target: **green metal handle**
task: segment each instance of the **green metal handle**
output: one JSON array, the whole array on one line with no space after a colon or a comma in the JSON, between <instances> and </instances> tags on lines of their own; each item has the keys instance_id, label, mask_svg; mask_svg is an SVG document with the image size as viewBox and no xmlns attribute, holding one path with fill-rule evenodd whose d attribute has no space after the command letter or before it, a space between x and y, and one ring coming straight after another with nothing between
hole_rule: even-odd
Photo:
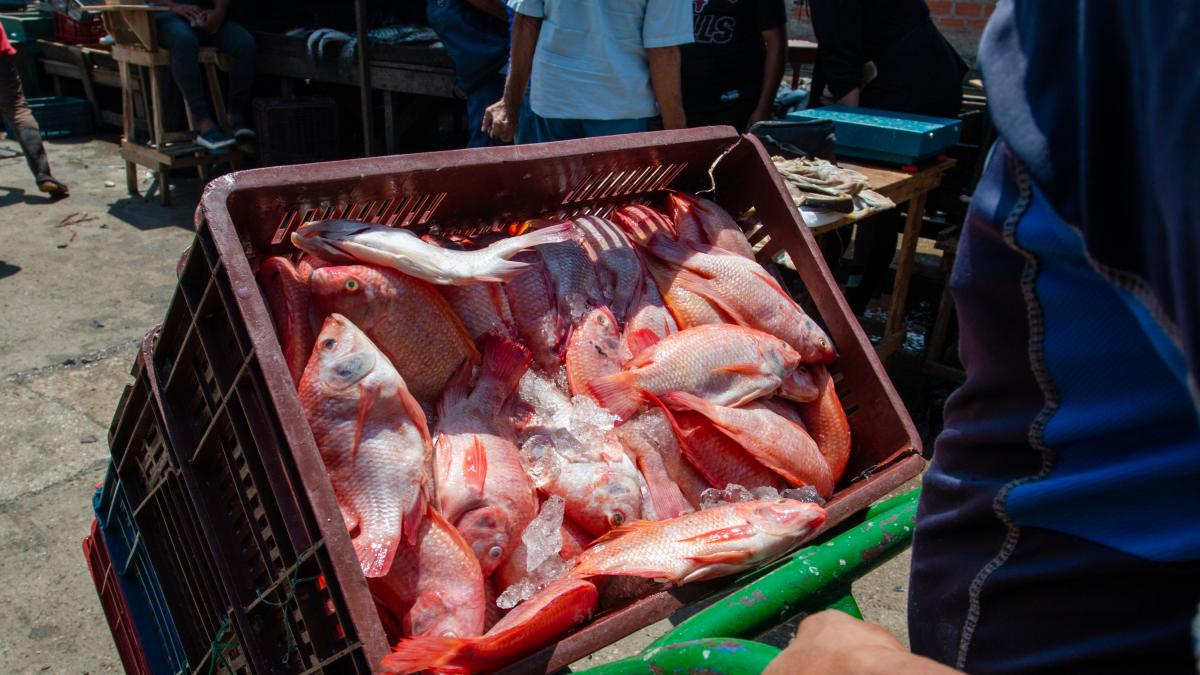
<instances>
[{"instance_id":1,"label":"green metal handle","mask_svg":"<svg viewBox=\"0 0 1200 675\"><path fill-rule=\"evenodd\" d=\"M691 617L653 643L652 648L711 637L743 637L755 635L802 610L819 608L826 603L814 604L823 599L828 601L831 590L848 588L850 583L891 558L910 544L915 519L918 489L867 510L862 523L826 541L802 549L792 558L760 578L748 584ZM893 507L884 511L884 504Z\"/></svg>"},{"instance_id":2,"label":"green metal handle","mask_svg":"<svg viewBox=\"0 0 1200 675\"><path fill-rule=\"evenodd\" d=\"M587 675L646 675L652 673L702 673L714 675L759 675L778 654L780 650L757 642L731 638L709 638L652 648L642 654L586 670Z\"/></svg>"}]
</instances>

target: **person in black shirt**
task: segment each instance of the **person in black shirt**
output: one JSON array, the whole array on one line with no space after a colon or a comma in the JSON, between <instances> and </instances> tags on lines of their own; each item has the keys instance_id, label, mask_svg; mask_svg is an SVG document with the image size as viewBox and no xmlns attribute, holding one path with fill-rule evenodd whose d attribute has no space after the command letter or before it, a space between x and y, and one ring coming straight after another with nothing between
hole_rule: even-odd
<instances>
[{"instance_id":1,"label":"person in black shirt","mask_svg":"<svg viewBox=\"0 0 1200 675\"><path fill-rule=\"evenodd\" d=\"M681 46L682 91L684 109L689 126L731 125L743 132L755 122L770 118L772 105L782 75L787 46L786 31L786 8L784 0L693 0L695 43Z\"/></svg>"},{"instance_id":2,"label":"person in black shirt","mask_svg":"<svg viewBox=\"0 0 1200 675\"><path fill-rule=\"evenodd\" d=\"M837 104L941 117L957 118L962 97L961 83L968 67L933 24L924 0L809 0L813 28L819 47L810 96L810 107ZM852 311L861 315L879 288L895 252L899 232L905 219L896 211L877 215L856 228L854 261L845 294Z\"/></svg>"}]
</instances>

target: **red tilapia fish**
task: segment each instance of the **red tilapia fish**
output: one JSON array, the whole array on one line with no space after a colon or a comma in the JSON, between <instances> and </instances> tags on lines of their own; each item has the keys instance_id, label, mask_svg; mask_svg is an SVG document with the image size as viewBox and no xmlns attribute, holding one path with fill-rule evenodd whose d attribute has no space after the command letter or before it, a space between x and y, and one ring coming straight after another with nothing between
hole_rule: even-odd
<instances>
[{"instance_id":1,"label":"red tilapia fish","mask_svg":"<svg viewBox=\"0 0 1200 675\"><path fill-rule=\"evenodd\" d=\"M785 484L779 475L764 466L738 443L716 427L712 422L699 413L688 410L670 411L660 402L678 441L682 454L712 487L724 487L732 483L750 489L763 486L780 488Z\"/></svg>"},{"instance_id":2,"label":"red tilapia fish","mask_svg":"<svg viewBox=\"0 0 1200 675\"><path fill-rule=\"evenodd\" d=\"M825 510L814 504L786 499L774 499L731 503L661 521L638 521L616 528L600 538L578 556L578 564L569 574L575 578L592 578L602 576L633 576L668 581L677 585L737 573L779 556L791 549L826 520Z\"/></svg>"},{"instance_id":3,"label":"red tilapia fish","mask_svg":"<svg viewBox=\"0 0 1200 675\"><path fill-rule=\"evenodd\" d=\"M623 324L633 307L634 300L640 295L644 274L639 254L618 226L611 221L594 216L581 216L572 221L575 229L581 235L583 245L589 259L595 266L602 285L605 289L605 296L610 299L609 306L615 317Z\"/></svg>"},{"instance_id":4,"label":"red tilapia fish","mask_svg":"<svg viewBox=\"0 0 1200 675\"><path fill-rule=\"evenodd\" d=\"M475 555L452 525L430 505L416 544L402 544L390 571L385 577L370 580L370 588L375 599L401 618L403 634L409 636L473 637L484 633L485 601L484 578Z\"/></svg>"},{"instance_id":5,"label":"red tilapia fish","mask_svg":"<svg viewBox=\"0 0 1200 675\"><path fill-rule=\"evenodd\" d=\"M305 223L292 234L292 243L302 250L330 261L346 263L364 262L391 268L399 272L439 285L458 285L489 281L502 282L523 271L527 265L509 259L523 249L566 240L571 237L571 225L565 223L533 231L523 235L501 239L483 249L472 251L453 250L429 243L405 229L345 220L325 220Z\"/></svg>"},{"instance_id":6,"label":"red tilapia fish","mask_svg":"<svg viewBox=\"0 0 1200 675\"><path fill-rule=\"evenodd\" d=\"M416 543L426 508L426 487L432 447L425 414L385 355L362 331L340 314L327 317L299 386L299 397L331 481L363 572L369 578L387 575L402 537L409 543Z\"/></svg>"},{"instance_id":7,"label":"red tilapia fish","mask_svg":"<svg viewBox=\"0 0 1200 675\"><path fill-rule=\"evenodd\" d=\"M634 204L620 207L613 212L612 219L628 236L634 243L645 243L655 236L661 234L675 239L676 233L672 220L662 213L648 206Z\"/></svg>"},{"instance_id":8,"label":"red tilapia fish","mask_svg":"<svg viewBox=\"0 0 1200 675\"><path fill-rule=\"evenodd\" d=\"M575 626L587 620L598 605L599 595L595 586L586 580L565 578L554 581L537 594L515 608L497 623L482 637L468 638L426 637L401 640L381 664L385 673L412 673L432 669L472 673L495 670L555 640Z\"/></svg>"},{"instance_id":9,"label":"red tilapia fish","mask_svg":"<svg viewBox=\"0 0 1200 675\"><path fill-rule=\"evenodd\" d=\"M437 286L436 288L458 315L471 338L478 341L486 335L508 338L516 338L515 323L502 285L493 283L479 283L479 284L456 286Z\"/></svg>"},{"instance_id":10,"label":"red tilapia fish","mask_svg":"<svg viewBox=\"0 0 1200 675\"><path fill-rule=\"evenodd\" d=\"M740 325L764 331L782 339L798 351L804 363L828 363L836 357L831 341L822 329L758 263L716 248L701 244L688 248L663 237L654 237L647 248L659 258L683 268L676 276L674 283L686 290L704 298L734 319Z\"/></svg>"},{"instance_id":11,"label":"red tilapia fish","mask_svg":"<svg viewBox=\"0 0 1200 675\"><path fill-rule=\"evenodd\" d=\"M731 215L717 204L701 197L674 192L668 196L668 205L680 242L701 244L707 243L747 259L754 260L753 250L746 237Z\"/></svg>"},{"instance_id":12,"label":"red tilapia fish","mask_svg":"<svg viewBox=\"0 0 1200 675\"><path fill-rule=\"evenodd\" d=\"M513 437L512 424L500 412L530 364L530 352L517 343L492 337L486 343L482 365L474 389L470 388L470 363L448 385L439 406L439 427L436 446L435 475L440 511L454 523L478 558L485 576L495 570L514 549L524 528L536 515L537 503L533 484L523 468Z\"/></svg>"},{"instance_id":13,"label":"red tilapia fish","mask_svg":"<svg viewBox=\"0 0 1200 675\"><path fill-rule=\"evenodd\" d=\"M599 377L619 372L621 368L620 356L622 341L615 316L605 306L591 310L581 321L569 338L565 358L567 381L571 395L587 395L587 383Z\"/></svg>"},{"instance_id":14,"label":"red tilapia fish","mask_svg":"<svg viewBox=\"0 0 1200 675\"><path fill-rule=\"evenodd\" d=\"M752 402L740 408L714 405L698 397L682 392L672 392L663 395L661 400L668 405L693 410L705 416L764 465L784 478L792 486L812 485L822 497L827 498L833 493L834 480L829 466L814 440L801 425L776 412L766 404Z\"/></svg>"},{"instance_id":15,"label":"red tilapia fish","mask_svg":"<svg viewBox=\"0 0 1200 675\"><path fill-rule=\"evenodd\" d=\"M383 350L418 400L432 404L464 361L478 362L479 354L471 337L449 304L430 284L394 271L365 265L322 267L312 272L310 286L315 304L324 312L342 314L351 320Z\"/></svg>"},{"instance_id":16,"label":"red tilapia fish","mask_svg":"<svg viewBox=\"0 0 1200 675\"><path fill-rule=\"evenodd\" d=\"M817 444L829 465L835 481L841 478L848 463L852 445L850 428L845 412L836 392L833 380L826 369L818 366L815 375L820 394L814 402L798 406L798 411L806 428Z\"/></svg>"},{"instance_id":17,"label":"red tilapia fish","mask_svg":"<svg viewBox=\"0 0 1200 675\"><path fill-rule=\"evenodd\" d=\"M298 386L313 347L314 335L309 316L311 301L308 281L287 258L273 256L264 261L258 274L271 313L285 361L292 376L294 384Z\"/></svg>"},{"instance_id":18,"label":"red tilapia fish","mask_svg":"<svg viewBox=\"0 0 1200 675\"><path fill-rule=\"evenodd\" d=\"M775 391L794 370L800 356L782 340L757 330L723 324L715 324L690 328L671 335L643 350L619 373L597 378L588 384L591 393L606 407L621 419L630 419L640 408L647 393L658 395L674 391L693 393L716 404L737 406Z\"/></svg>"},{"instance_id":19,"label":"red tilapia fish","mask_svg":"<svg viewBox=\"0 0 1200 675\"><path fill-rule=\"evenodd\" d=\"M529 251L519 255L517 259L527 264L528 268L505 285L505 292L518 333L525 345L531 350L535 363L547 373L555 372L560 364L560 343L566 332L567 323L559 317L557 299L550 280L550 275L540 256Z\"/></svg>"}]
</instances>

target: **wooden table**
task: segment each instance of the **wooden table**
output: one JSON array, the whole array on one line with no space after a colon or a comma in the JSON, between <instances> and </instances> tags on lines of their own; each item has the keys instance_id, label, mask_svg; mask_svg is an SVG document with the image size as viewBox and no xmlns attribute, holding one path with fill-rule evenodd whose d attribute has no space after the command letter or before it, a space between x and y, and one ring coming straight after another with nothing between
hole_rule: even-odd
<instances>
[{"instance_id":1,"label":"wooden table","mask_svg":"<svg viewBox=\"0 0 1200 675\"><path fill-rule=\"evenodd\" d=\"M954 159L938 158L918 165L914 171L907 172L891 167L842 161L839 165L860 172L868 177L873 190L891 199L898 206L908 203L906 222L900 242L900 252L883 339L877 349L880 360L886 362L905 339L907 332L903 322L908 290L914 265L921 224L924 216L927 194L939 185L942 175L957 164ZM864 221L866 227L873 212L859 215L849 214L835 221L810 228L814 235L832 231Z\"/></svg>"},{"instance_id":2,"label":"wooden table","mask_svg":"<svg viewBox=\"0 0 1200 675\"><path fill-rule=\"evenodd\" d=\"M800 39L791 39L788 41L787 62L792 68L791 88L796 90L799 86L800 76L800 66L815 64L817 57L817 43Z\"/></svg>"}]
</instances>

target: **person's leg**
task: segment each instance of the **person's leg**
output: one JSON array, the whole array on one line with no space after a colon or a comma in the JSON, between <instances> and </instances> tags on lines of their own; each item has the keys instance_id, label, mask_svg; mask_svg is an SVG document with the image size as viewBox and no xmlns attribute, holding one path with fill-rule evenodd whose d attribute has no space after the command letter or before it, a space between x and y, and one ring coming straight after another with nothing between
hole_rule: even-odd
<instances>
[{"instance_id":1,"label":"person's leg","mask_svg":"<svg viewBox=\"0 0 1200 675\"><path fill-rule=\"evenodd\" d=\"M469 135L468 147L483 147L501 145L506 145L480 129L486 108L502 98L505 81L504 75L497 73L486 80L476 89L468 94L467 101L467 120Z\"/></svg>"},{"instance_id":2,"label":"person's leg","mask_svg":"<svg viewBox=\"0 0 1200 675\"><path fill-rule=\"evenodd\" d=\"M216 33L208 39L221 52L229 56L232 62L229 78L229 87L227 101L227 111L232 125L236 128L245 123L248 115L250 96L255 73L255 44L253 36L241 25L227 20Z\"/></svg>"},{"instance_id":3,"label":"person's leg","mask_svg":"<svg viewBox=\"0 0 1200 675\"><path fill-rule=\"evenodd\" d=\"M158 33L161 44L170 51L172 75L182 94L199 132L203 133L214 126L213 114L203 82L203 78L198 59L199 42L195 32L181 16L168 12L160 12L156 18Z\"/></svg>"},{"instance_id":4,"label":"person's leg","mask_svg":"<svg viewBox=\"0 0 1200 675\"><path fill-rule=\"evenodd\" d=\"M29 167L41 191L56 195L65 195L68 191L67 186L53 178L38 126L26 102L15 58L11 56L0 56L0 113L12 126L25 155Z\"/></svg>"}]
</instances>

